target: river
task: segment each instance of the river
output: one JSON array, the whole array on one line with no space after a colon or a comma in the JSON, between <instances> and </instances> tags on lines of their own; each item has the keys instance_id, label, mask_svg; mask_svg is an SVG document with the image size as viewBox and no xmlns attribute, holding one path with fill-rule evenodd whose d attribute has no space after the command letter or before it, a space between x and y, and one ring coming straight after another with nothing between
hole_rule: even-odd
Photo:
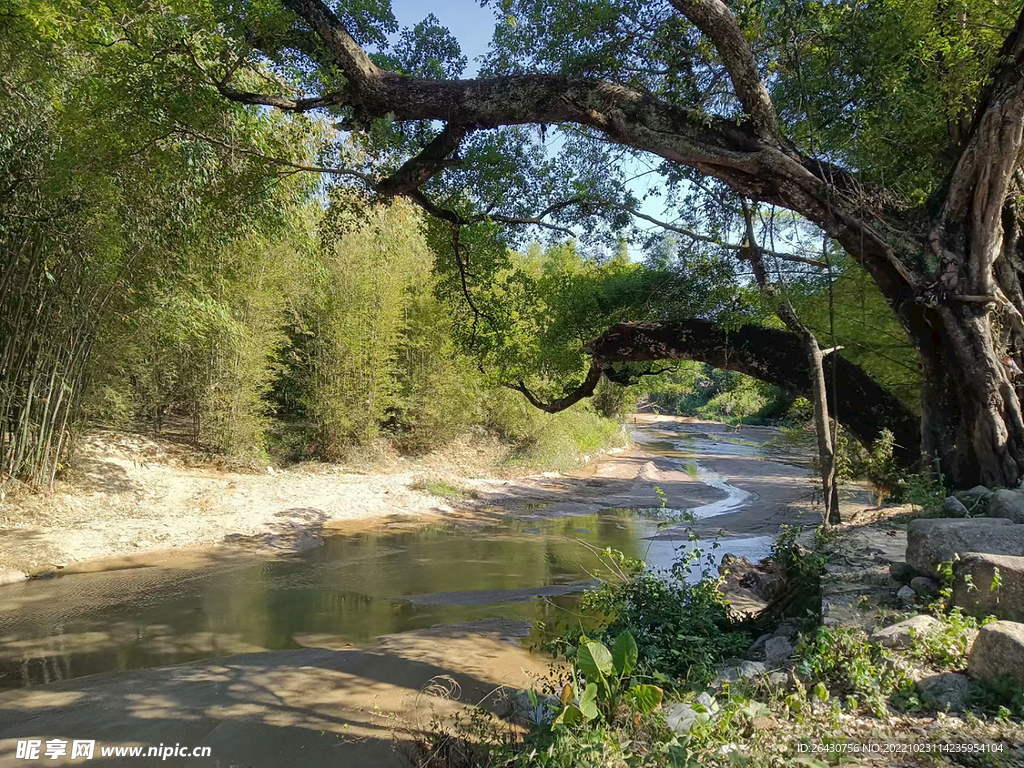
<instances>
[{"instance_id":1,"label":"river","mask_svg":"<svg viewBox=\"0 0 1024 768\"><path fill-rule=\"evenodd\" d=\"M751 440L729 434L721 426L675 424L635 427L636 444L664 467L675 467L716 492L714 500L684 509L611 506L586 514L510 517L485 526L441 525L328 537L322 547L289 557L272 557L221 549L186 556L161 564L36 580L0 589L0 688L25 687L97 673L152 667L254 651L318 647L338 648L372 645L380 636L482 619L557 620L603 569L598 552L608 546L657 567L666 567L689 545L686 526L671 521L685 512L697 520L705 546L715 539L724 541L716 556L728 551L758 560L769 552L783 503L805 492L806 471L765 459L759 444L771 433L762 430Z\"/></svg>"}]
</instances>

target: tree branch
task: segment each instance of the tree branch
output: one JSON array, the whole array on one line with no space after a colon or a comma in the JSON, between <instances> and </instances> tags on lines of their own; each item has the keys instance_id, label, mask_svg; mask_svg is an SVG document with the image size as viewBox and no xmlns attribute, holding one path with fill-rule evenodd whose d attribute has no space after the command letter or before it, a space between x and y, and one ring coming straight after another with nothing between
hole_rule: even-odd
<instances>
[{"instance_id":1,"label":"tree branch","mask_svg":"<svg viewBox=\"0 0 1024 768\"><path fill-rule=\"evenodd\" d=\"M967 285L947 286L959 294L992 295L996 289L993 267L1002 247L1002 210L1014 173L1019 167L1024 137L1024 11L1022 8L1013 30L1005 40L990 84L979 100L969 138L946 187L945 199L929 238L933 250L941 263L960 263L954 253L963 252L961 241L966 238L968 261L964 265ZM959 279L948 270L946 281Z\"/></svg>"},{"instance_id":2,"label":"tree branch","mask_svg":"<svg viewBox=\"0 0 1024 768\"><path fill-rule=\"evenodd\" d=\"M376 186L377 191L384 196L404 195L419 188L444 168L458 164L450 158L457 151L462 140L471 130L466 126L449 123L421 152L407 161L389 177L379 182Z\"/></svg>"},{"instance_id":3,"label":"tree branch","mask_svg":"<svg viewBox=\"0 0 1024 768\"><path fill-rule=\"evenodd\" d=\"M592 396L604 372L603 366L595 358L592 362L584 381L566 396L546 403L537 398L522 381L515 384L504 384L507 388L517 391L524 395L531 405L549 413L556 413L564 410L585 398Z\"/></svg>"},{"instance_id":4,"label":"tree branch","mask_svg":"<svg viewBox=\"0 0 1024 768\"><path fill-rule=\"evenodd\" d=\"M586 344L584 349L605 368L615 362L645 362L663 360L696 360L721 369L736 371L809 397L812 393L812 382L804 342L790 332L751 326L726 330L706 320L693 319L675 322L634 322L620 323ZM869 444L878 438L884 428L891 430L897 441L895 453L902 466L913 466L920 458L920 426L918 417L889 392L879 385L862 369L839 355L829 354L822 363L829 378L834 367L838 385L835 394L829 386L829 409L862 442Z\"/></svg>"},{"instance_id":5,"label":"tree branch","mask_svg":"<svg viewBox=\"0 0 1024 768\"><path fill-rule=\"evenodd\" d=\"M774 107L763 81L758 72L752 49L734 16L722 0L670 0L673 6L711 39L720 56L733 84L736 95L757 131L764 138L779 139L777 120Z\"/></svg>"}]
</instances>

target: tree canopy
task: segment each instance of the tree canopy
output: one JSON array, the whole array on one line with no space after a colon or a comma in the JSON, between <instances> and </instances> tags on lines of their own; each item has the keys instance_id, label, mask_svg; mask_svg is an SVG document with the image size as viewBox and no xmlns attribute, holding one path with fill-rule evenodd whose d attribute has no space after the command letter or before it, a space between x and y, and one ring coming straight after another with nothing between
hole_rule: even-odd
<instances>
[{"instance_id":1,"label":"tree canopy","mask_svg":"<svg viewBox=\"0 0 1024 768\"><path fill-rule=\"evenodd\" d=\"M1024 99L1021 4L887 0L867 4L704 0L482 1L496 18L489 49L471 77L459 41L432 15L401 29L386 0L167 0L157 4L106 0L94 9L69 0L4 4L45 45L76 46L117 67L97 105L105 115L146 115L139 136L167 136L277 177L308 170L366 200L406 197L426 211L440 294L461 298L460 341L535 403L555 411L593 392L601 376L630 381L650 367L630 364L659 358L658 334L615 333L633 346L611 350L605 332L618 321L656 322L663 331L687 318L713 322L720 330L779 324L751 287L743 211L752 206L758 250L767 257L771 281L820 319L821 272L862 284L861 269L891 314L872 321L898 345L910 343L922 373L920 445L956 483L1015 484L1024 473L1024 419L1014 380L1024 346L1024 291L1018 206ZM572 239L587 258L559 276L559 286L525 262L511 266L509 252L541 234L560 244ZM912 372L895 373L894 355L861 349L849 354L887 374L905 403L915 403ZM547 279L547 300L575 303L570 325L549 322L532 293ZM642 272L615 258L622 247L647 254ZM600 288L590 284L594 253L604 262ZM590 345L592 365L581 358L586 334L602 338Z\"/></svg>"}]
</instances>

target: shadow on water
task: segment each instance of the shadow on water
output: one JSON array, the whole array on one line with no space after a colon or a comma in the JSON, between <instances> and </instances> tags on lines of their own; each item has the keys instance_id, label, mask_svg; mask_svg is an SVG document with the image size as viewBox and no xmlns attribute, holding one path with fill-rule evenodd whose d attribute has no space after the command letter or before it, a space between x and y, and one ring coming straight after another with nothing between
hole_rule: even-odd
<instances>
[{"instance_id":1,"label":"shadow on water","mask_svg":"<svg viewBox=\"0 0 1024 768\"><path fill-rule=\"evenodd\" d=\"M372 644L380 636L441 625L492 618L544 620L572 605L602 567L596 551L611 547L656 566L668 566L687 543L684 531L667 538L657 511L607 510L597 514L539 521L508 520L479 530L443 526L327 538L323 547L287 559L268 559L217 552L198 562L68 576L7 587L0 593L0 689L28 686L101 672L145 668L252 651ZM766 555L772 537L732 539L721 549L755 558Z\"/></svg>"}]
</instances>

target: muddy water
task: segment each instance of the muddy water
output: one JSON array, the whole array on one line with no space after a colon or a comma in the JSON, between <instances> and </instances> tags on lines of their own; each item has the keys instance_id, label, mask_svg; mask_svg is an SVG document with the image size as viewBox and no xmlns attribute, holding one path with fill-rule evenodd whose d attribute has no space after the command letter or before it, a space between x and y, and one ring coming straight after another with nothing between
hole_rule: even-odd
<instances>
[{"instance_id":1,"label":"muddy water","mask_svg":"<svg viewBox=\"0 0 1024 768\"><path fill-rule=\"evenodd\" d=\"M657 566L668 566L688 544L683 530L666 536L663 510L608 509L597 514L532 521L510 520L485 528L435 527L330 537L323 547L285 560L216 552L194 561L33 581L0 590L0 688L26 686L102 672L156 666L251 651L312 646L338 647L368 645L381 635L486 618L558 619L603 567L596 552L608 546ZM732 511L753 500L752 494L728 483L693 459L709 447L696 446L684 437L672 448L684 452L696 476L726 494L724 499L691 510L698 518ZM772 537L731 539L719 550L759 558L767 553Z\"/></svg>"}]
</instances>

